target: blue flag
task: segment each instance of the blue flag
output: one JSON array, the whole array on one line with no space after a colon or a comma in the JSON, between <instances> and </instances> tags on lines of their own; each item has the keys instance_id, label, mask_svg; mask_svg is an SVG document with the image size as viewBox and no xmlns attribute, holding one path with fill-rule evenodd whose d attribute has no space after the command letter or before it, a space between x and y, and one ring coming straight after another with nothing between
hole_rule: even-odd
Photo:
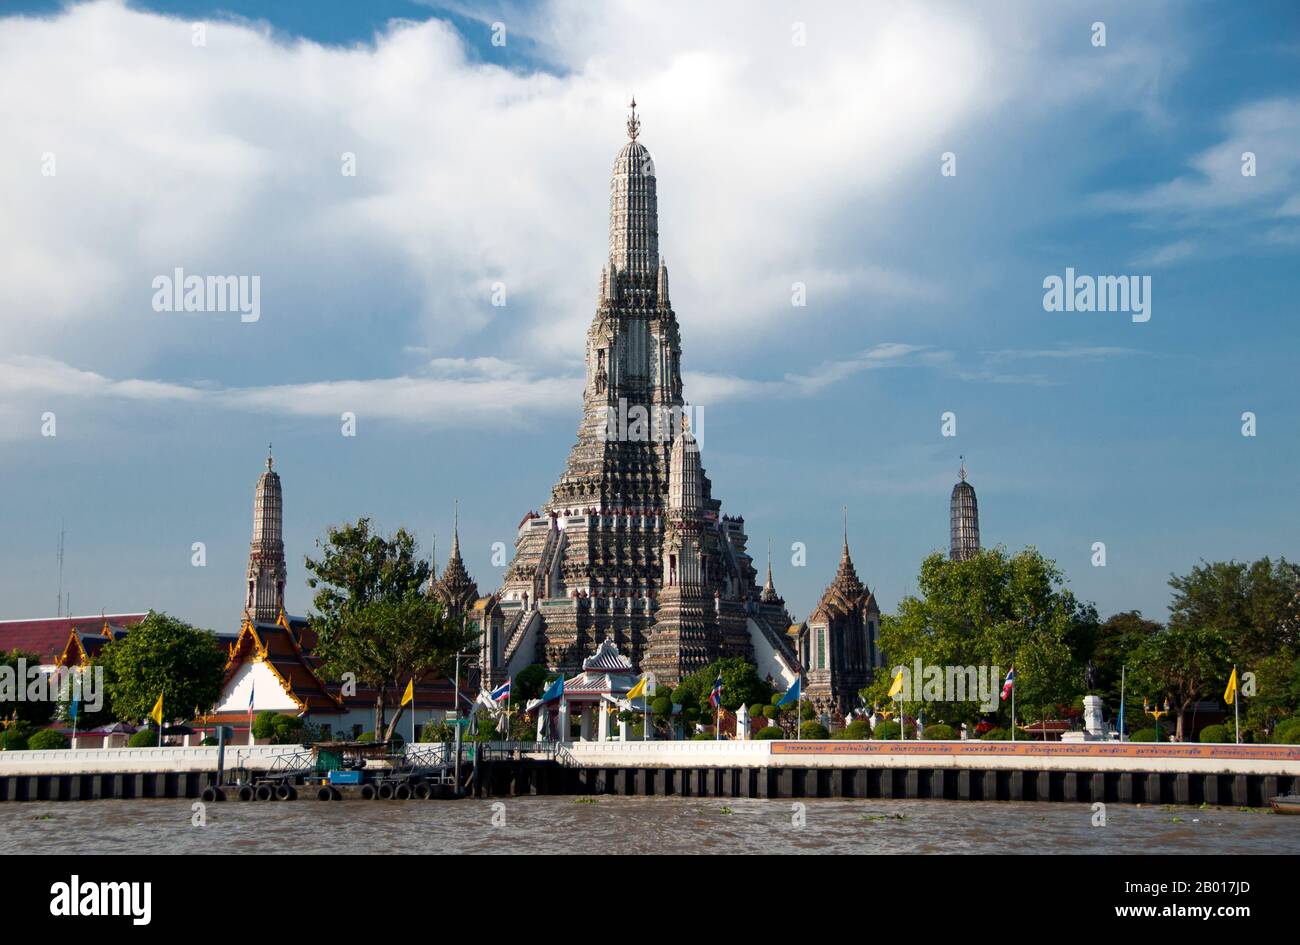
<instances>
[{"instance_id":1,"label":"blue flag","mask_svg":"<svg viewBox=\"0 0 1300 945\"><path fill-rule=\"evenodd\" d=\"M541 697L543 702L549 702L561 697L564 690L564 677L561 675L548 686Z\"/></svg>"},{"instance_id":2,"label":"blue flag","mask_svg":"<svg viewBox=\"0 0 1300 945\"><path fill-rule=\"evenodd\" d=\"M777 703L778 707L787 705L796 702L800 699L801 691L801 679L797 679L789 688Z\"/></svg>"}]
</instances>

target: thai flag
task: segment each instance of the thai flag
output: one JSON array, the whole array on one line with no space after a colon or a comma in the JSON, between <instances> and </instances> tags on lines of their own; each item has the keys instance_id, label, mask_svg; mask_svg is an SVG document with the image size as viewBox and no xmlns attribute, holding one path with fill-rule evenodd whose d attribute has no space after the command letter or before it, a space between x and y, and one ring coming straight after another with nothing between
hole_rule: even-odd
<instances>
[{"instance_id":1,"label":"thai flag","mask_svg":"<svg viewBox=\"0 0 1300 945\"><path fill-rule=\"evenodd\" d=\"M511 693L511 681L507 680L505 683L495 689L491 693L491 697L494 701L499 702L508 699Z\"/></svg>"},{"instance_id":2,"label":"thai flag","mask_svg":"<svg viewBox=\"0 0 1300 945\"><path fill-rule=\"evenodd\" d=\"M1016 675L1014 667L1012 665L1005 679L1001 694L1001 700L1006 701L1013 690L1016 680Z\"/></svg>"},{"instance_id":3,"label":"thai flag","mask_svg":"<svg viewBox=\"0 0 1300 945\"><path fill-rule=\"evenodd\" d=\"M712 690L709 697L709 702L713 707L718 708L721 702L723 687L723 682L720 674L716 679Z\"/></svg>"}]
</instances>

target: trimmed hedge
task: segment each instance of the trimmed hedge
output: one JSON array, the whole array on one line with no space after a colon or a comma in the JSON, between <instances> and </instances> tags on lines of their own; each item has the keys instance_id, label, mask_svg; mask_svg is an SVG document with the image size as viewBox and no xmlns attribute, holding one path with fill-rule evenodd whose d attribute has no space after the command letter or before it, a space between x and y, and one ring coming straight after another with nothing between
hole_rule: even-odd
<instances>
[{"instance_id":1,"label":"trimmed hedge","mask_svg":"<svg viewBox=\"0 0 1300 945\"><path fill-rule=\"evenodd\" d=\"M159 734L157 730L145 728L138 731L131 735L126 746L132 748L155 747L159 744Z\"/></svg>"},{"instance_id":2,"label":"trimmed hedge","mask_svg":"<svg viewBox=\"0 0 1300 945\"><path fill-rule=\"evenodd\" d=\"M1133 742L1157 742L1156 731L1153 727L1137 730L1129 735L1127 740ZM1162 729L1160 740L1162 742L1168 741L1168 732Z\"/></svg>"},{"instance_id":3,"label":"trimmed hedge","mask_svg":"<svg viewBox=\"0 0 1300 945\"><path fill-rule=\"evenodd\" d=\"M872 731L868 721L861 719L856 719L845 727L840 734L843 738L850 740L866 740L872 738Z\"/></svg>"},{"instance_id":4,"label":"trimmed hedge","mask_svg":"<svg viewBox=\"0 0 1300 945\"><path fill-rule=\"evenodd\" d=\"M900 731L900 727L898 722L891 720L885 720L877 723L873 733L873 738L877 740L898 740Z\"/></svg>"},{"instance_id":5,"label":"trimmed hedge","mask_svg":"<svg viewBox=\"0 0 1300 945\"><path fill-rule=\"evenodd\" d=\"M754 733L753 740L774 740L784 738L784 733L778 726L767 726Z\"/></svg>"},{"instance_id":6,"label":"trimmed hedge","mask_svg":"<svg viewBox=\"0 0 1300 945\"><path fill-rule=\"evenodd\" d=\"M1202 729L1199 734L1199 742L1204 743L1235 743L1234 731L1224 724L1212 724Z\"/></svg>"},{"instance_id":7,"label":"trimmed hedge","mask_svg":"<svg viewBox=\"0 0 1300 945\"><path fill-rule=\"evenodd\" d=\"M804 739L816 740L821 739L829 739L830 734L826 727L820 722L815 720L804 721L800 728L801 734Z\"/></svg>"},{"instance_id":8,"label":"trimmed hedge","mask_svg":"<svg viewBox=\"0 0 1300 945\"><path fill-rule=\"evenodd\" d=\"M1271 741L1276 744L1300 744L1300 717L1292 717L1280 721L1275 727Z\"/></svg>"},{"instance_id":9,"label":"trimmed hedge","mask_svg":"<svg viewBox=\"0 0 1300 945\"><path fill-rule=\"evenodd\" d=\"M37 732L28 739L28 749L36 750L68 749L70 740L59 732L48 728Z\"/></svg>"}]
</instances>

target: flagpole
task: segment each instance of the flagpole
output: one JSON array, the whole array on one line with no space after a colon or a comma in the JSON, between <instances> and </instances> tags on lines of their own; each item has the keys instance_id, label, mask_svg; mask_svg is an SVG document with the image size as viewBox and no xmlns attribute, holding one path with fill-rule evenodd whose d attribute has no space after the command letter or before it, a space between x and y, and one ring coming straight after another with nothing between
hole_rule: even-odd
<instances>
[{"instance_id":1,"label":"flagpole","mask_svg":"<svg viewBox=\"0 0 1300 945\"><path fill-rule=\"evenodd\" d=\"M1235 743L1240 745L1239 709L1240 701L1240 689L1237 677L1237 668L1235 663L1233 669L1233 697L1235 724Z\"/></svg>"},{"instance_id":2,"label":"flagpole","mask_svg":"<svg viewBox=\"0 0 1300 945\"><path fill-rule=\"evenodd\" d=\"M1015 692L1016 688L1015 681L1013 679L1011 693L1011 739L1014 743L1016 739L1015 710Z\"/></svg>"},{"instance_id":3,"label":"flagpole","mask_svg":"<svg viewBox=\"0 0 1300 945\"><path fill-rule=\"evenodd\" d=\"M1119 717L1119 739L1122 744L1124 741L1124 725L1126 712L1125 699L1126 666L1122 666L1121 675L1121 703Z\"/></svg>"},{"instance_id":4,"label":"flagpole","mask_svg":"<svg viewBox=\"0 0 1300 945\"><path fill-rule=\"evenodd\" d=\"M416 742L416 704L415 693L412 677L411 726L412 733L411 742L414 746Z\"/></svg>"}]
</instances>

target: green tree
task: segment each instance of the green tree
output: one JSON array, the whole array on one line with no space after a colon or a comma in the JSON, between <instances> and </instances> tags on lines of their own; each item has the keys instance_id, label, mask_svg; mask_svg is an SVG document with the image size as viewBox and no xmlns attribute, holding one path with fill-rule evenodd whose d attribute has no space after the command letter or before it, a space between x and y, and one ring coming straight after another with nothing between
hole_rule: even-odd
<instances>
[{"instance_id":1,"label":"green tree","mask_svg":"<svg viewBox=\"0 0 1300 945\"><path fill-rule=\"evenodd\" d=\"M38 673L42 661L39 654L14 649L6 653L0 653L0 667L7 667L3 679L13 678L13 691L5 683L0 683L0 718L7 720L14 718L37 727L48 723L53 715L54 705L47 700L18 699L19 688L26 694L29 680L18 673L21 659L26 671Z\"/></svg>"},{"instance_id":2,"label":"green tree","mask_svg":"<svg viewBox=\"0 0 1300 945\"><path fill-rule=\"evenodd\" d=\"M741 657L732 657L719 660L687 677L673 691L673 697L680 705L697 707L701 713L712 713L713 709L708 700L716 679L721 673L723 683L722 704L728 711L735 712L740 706L757 702L768 703L774 690L771 684L759 678L754 664Z\"/></svg>"},{"instance_id":3,"label":"green tree","mask_svg":"<svg viewBox=\"0 0 1300 945\"><path fill-rule=\"evenodd\" d=\"M1169 583L1174 593L1170 608L1170 627L1191 627L1214 628L1229 647L1231 661L1246 667L1256 660L1282 652L1294 652L1300 643L1300 568L1284 559L1274 562L1266 557L1249 564L1237 562L1202 562L1186 575L1171 575Z\"/></svg>"},{"instance_id":4,"label":"green tree","mask_svg":"<svg viewBox=\"0 0 1300 945\"><path fill-rule=\"evenodd\" d=\"M540 697L546 684L557 674L550 673L544 665L534 663L526 667L516 674L512 683L512 703L521 706L527 705L528 701Z\"/></svg>"},{"instance_id":5,"label":"green tree","mask_svg":"<svg viewBox=\"0 0 1300 945\"><path fill-rule=\"evenodd\" d=\"M1227 641L1217 629L1171 622L1169 627L1147 640L1134 655L1135 682L1139 691L1150 694L1157 703L1167 699L1176 721L1176 738L1183 741L1185 712L1191 704L1206 696L1220 692L1227 678L1229 662Z\"/></svg>"},{"instance_id":6,"label":"green tree","mask_svg":"<svg viewBox=\"0 0 1300 945\"><path fill-rule=\"evenodd\" d=\"M1272 725L1300 710L1300 567L1283 559L1274 561L1266 557L1248 564L1235 561L1202 562L1185 575L1171 575L1170 628L1199 628L1214 631L1224 644L1223 661L1213 671L1224 678L1204 681L1202 698L1218 697L1234 663L1242 674L1250 671L1255 677L1255 693L1244 698L1241 707L1243 735L1263 741Z\"/></svg>"},{"instance_id":7,"label":"green tree","mask_svg":"<svg viewBox=\"0 0 1300 945\"><path fill-rule=\"evenodd\" d=\"M311 619L318 638L316 652L326 672L337 678L348 671L376 690L375 731L385 740L392 739L404 710L399 699L408 680L429 674L450 675L456 653L478 648L478 632L446 612L441 603L423 593L429 577L429 565L419 557L414 537L403 528L387 538L372 531L368 518L328 530L320 559L306 559L316 615ZM396 705L392 718L385 722L389 704Z\"/></svg>"},{"instance_id":8,"label":"green tree","mask_svg":"<svg viewBox=\"0 0 1300 945\"><path fill-rule=\"evenodd\" d=\"M892 666L911 666L918 657L925 666L997 666L1003 674L1012 664L1017 668L1016 717L1033 720L1054 713L1058 703L1069 703L1083 691L1083 665L1096 640L1098 620L1094 607L1079 602L1064 584L1064 577L1055 564L1030 547L1010 557L1003 548L987 549L965 561L953 561L936 552L921 562L917 594L902 598L895 615L882 616L881 645ZM926 702L926 717L942 717L953 724L974 723L984 712L974 698L961 702ZM883 672L861 693L869 703L888 705L893 672ZM1010 724L1009 703L1000 703L995 712Z\"/></svg>"},{"instance_id":9,"label":"green tree","mask_svg":"<svg viewBox=\"0 0 1300 945\"><path fill-rule=\"evenodd\" d=\"M201 712L211 707L219 697L226 658L212 633L160 612L152 611L125 636L107 643L98 655L97 664L104 668L104 680L109 701L117 719L138 722L150 715L161 693L163 697L164 724L171 720L191 718L197 708Z\"/></svg>"}]
</instances>

